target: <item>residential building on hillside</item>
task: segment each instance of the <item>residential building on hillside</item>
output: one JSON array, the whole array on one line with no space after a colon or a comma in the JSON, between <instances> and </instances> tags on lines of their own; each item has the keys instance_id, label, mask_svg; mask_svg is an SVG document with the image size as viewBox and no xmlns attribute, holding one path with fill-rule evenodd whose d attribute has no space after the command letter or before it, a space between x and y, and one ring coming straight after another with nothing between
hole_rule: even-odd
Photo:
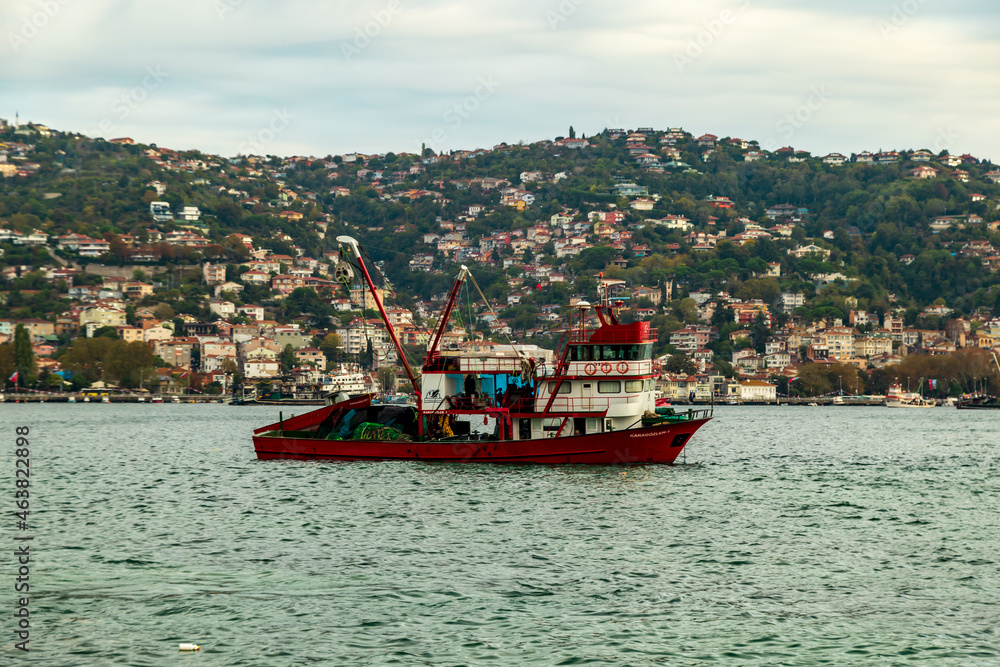
<instances>
[{"instance_id":1,"label":"residential building on hillside","mask_svg":"<svg viewBox=\"0 0 1000 667\"><path fill-rule=\"evenodd\" d=\"M225 265L214 265L210 263L205 263L203 266L203 279L206 284L211 285L220 284L226 282L226 269Z\"/></svg>"},{"instance_id":2,"label":"residential building on hillside","mask_svg":"<svg viewBox=\"0 0 1000 667\"><path fill-rule=\"evenodd\" d=\"M183 221L187 221L192 222L200 220L201 211L197 206L183 206L179 219Z\"/></svg>"},{"instance_id":3,"label":"residential building on hillside","mask_svg":"<svg viewBox=\"0 0 1000 667\"><path fill-rule=\"evenodd\" d=\"M855 356L855 348L854 341L857 331L853 329L844 327L833 327L828 329L824 333L823 342L827 349L830 358L839 359L847 359Z\"/></svg>"},{"instance_id":4,"label":"residential building on hillside","mask_svg":"<svg viewBox=\"0 0 1000 667\"><path fill-rule=\"evenodd\" d=\"M126 326L126 315L124 310L113 309L102 307L94 307L85 309L80 312L80 327L82 328L91 323L96 324L98 328L105 326Z\"/></svg>"},{"instance_id":5,"label":"residential building on hillside","mask_svg":"<svg viewBox=\"0 0 1000 667\"><path fill-rule=\"evenodd\" d=\"M678 350L690 355L699 349L706 347L708 343L718 335L718 330L713 327L694 325L673 332L669 335L670 343L675 346Z\"/></svg>"},{"instance_id":6,"label":"residential building on hillside","mask_svg":"<svg viewBox=\"0 0 1000 667\"><path fill-rule=\"evenodd\" d=\"M154 221L159 222L173 221L174 217L169 203L165 202L150 202L150 213Z\"/></svg>"},{"instance_id":7,"label":"residential building on hillside","mask_svg":"<svg viewBox=\"0 0 1000 667\"><path fill-rule=\"evenodd\" d=\"M866 359L883 355L887 355L892 353L892 338L886 335L873 335L869 336L860 336L855 338L854 343L854 352L855 356Z\"/></svg>"}]
</instances>

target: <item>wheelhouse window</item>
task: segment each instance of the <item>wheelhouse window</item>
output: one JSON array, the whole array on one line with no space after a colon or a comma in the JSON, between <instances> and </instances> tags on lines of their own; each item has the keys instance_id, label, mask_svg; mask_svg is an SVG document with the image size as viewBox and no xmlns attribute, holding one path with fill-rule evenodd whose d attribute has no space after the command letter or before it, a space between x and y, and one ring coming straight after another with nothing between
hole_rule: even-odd
<instances>
[{"instance_id":1,"label":"wheelhouse window","mask_svg":"<svg viewBox=\"0 0 1000 667\"><path fill-rule=\"evenodd\" d=\"M570 350L570 361L642 361L652 359L652 343L635 345L582 345L572 346Z\"/></svg>"},{"instance_id":2,"label":"wheelhouse window","mask_svg":"<svg viewBox=\"0 0 1000 667\"><path fill-rule=\"evenodd\" d=\"M635 380L631 381L627 381L625 385L625 389L626 393L638 393L643 391L643 384L644 384L642 380Z\"/></svg>"},{"instance_id":3,"label":"wheelhouse window","mask_svg":"<svg viewBox=\"0 0 1000 667\"><path fill-rule=\"evenodd\" d=\"M602 394L617 394L621 393L621 389L622 383L619 381L600 381L598 384L598 392Z\"/></svg>"},{"instance_id":4,"label":"wheelhouse window","mask_svg":"<svg viewBox=\"0 0 1000 667\"><path fill-rule=\"evenodd\" d=\"M572 391L572 382L568 381L564 381L560 384L554 381L548 382L549 388L549 393L555 393L556 385L559 384L558 394L570 394Z\"/></svg>"}]
</instances>

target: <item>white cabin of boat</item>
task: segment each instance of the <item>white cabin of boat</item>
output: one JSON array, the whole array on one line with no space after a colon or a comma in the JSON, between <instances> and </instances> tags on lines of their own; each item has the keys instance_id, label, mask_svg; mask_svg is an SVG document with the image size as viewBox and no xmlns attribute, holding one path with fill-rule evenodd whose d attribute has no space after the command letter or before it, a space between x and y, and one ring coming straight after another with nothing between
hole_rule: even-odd
<instances>
[{"instance_id":1,"label":"white cabin of boat","mask_svg":"<svg viewBox=\"0 0 1000 667\"><path fill-rule=\"evenodd\" d=\"M655 335L647 321L619 325L609 306L592 308L601 323L597 329L586 326L588 303L580 304L580 326L574 328L565 336L558 360L547 350L506 345L433 352L424 366L422 377L422 410L429 417L450 416L450 428L473 433L496 433L498 420L505 423L504 439L525 440L595 434L641 427L642 415L655 412L655 386L657 374L652 352Z\"/></svg>"}]
</instances>

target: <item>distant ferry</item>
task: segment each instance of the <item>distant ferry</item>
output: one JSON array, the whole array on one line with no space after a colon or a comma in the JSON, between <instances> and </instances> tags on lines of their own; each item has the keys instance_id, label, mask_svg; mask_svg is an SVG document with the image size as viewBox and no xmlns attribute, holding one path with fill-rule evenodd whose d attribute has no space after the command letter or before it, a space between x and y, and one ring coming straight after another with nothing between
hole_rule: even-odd
<instances>
[{"instance_id":1,"label":"distant ferry","mask_svg":"<svg viewBox=\"0 0 1000 667\"><path fill-rule=\"evenodd\" d=\"M260 392L255 385L243 386L242 396L232 401L232 405L259 405L320 406L325 405L325 397L341 393L355 395L369 392L372 388L370 376L355 366L342 365L338 370L322 374L318 383L296 382L293 374L269 392Z\"/></svg>"},{"instance_id":2,"label":"distant ferry","mask_svg":"<svg viewBox=\"0 0 1000 667\"><path fill-rule=\"evenodd\" d=\"M932 408L937 406L936 401L924 398L918 393L914 392L904 392L901 386L898 383L891 385L885 397L885 406L892 408Z\"/></svg>"}]
</instances>

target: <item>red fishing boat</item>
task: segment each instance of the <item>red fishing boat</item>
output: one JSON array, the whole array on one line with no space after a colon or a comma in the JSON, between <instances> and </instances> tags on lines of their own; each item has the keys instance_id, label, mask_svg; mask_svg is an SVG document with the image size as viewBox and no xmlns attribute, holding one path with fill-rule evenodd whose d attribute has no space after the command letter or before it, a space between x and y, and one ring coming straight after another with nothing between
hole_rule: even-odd
<instances>
[{"instance_id":1,"label":"red fishing boat","mask_svg":"<svg viewBox=\"0 0 1000 667\"><path fill-rule=\"evenodd\" d=\"M258 459L402 460L563 464L673 463L696 431L713 417L710 409L677 411L656 405L655 386L658 370L651 354L656 338L648 322L619 323L615 305L604 294L599 305L577 304L571 329L564 337L557 356L529 356L524 347L511 344L483 352L440 348L449 319L466 280L479 287L465 266L451 287L445 310L429 346L419 381L408 363L354 238L337 237L357 262L336 267L339 280L358 272L368 287L415 392L417 405L376 404L370 395L329 397L326 407L254 430L253 440Z\"/></svg>"}]
</instances>

